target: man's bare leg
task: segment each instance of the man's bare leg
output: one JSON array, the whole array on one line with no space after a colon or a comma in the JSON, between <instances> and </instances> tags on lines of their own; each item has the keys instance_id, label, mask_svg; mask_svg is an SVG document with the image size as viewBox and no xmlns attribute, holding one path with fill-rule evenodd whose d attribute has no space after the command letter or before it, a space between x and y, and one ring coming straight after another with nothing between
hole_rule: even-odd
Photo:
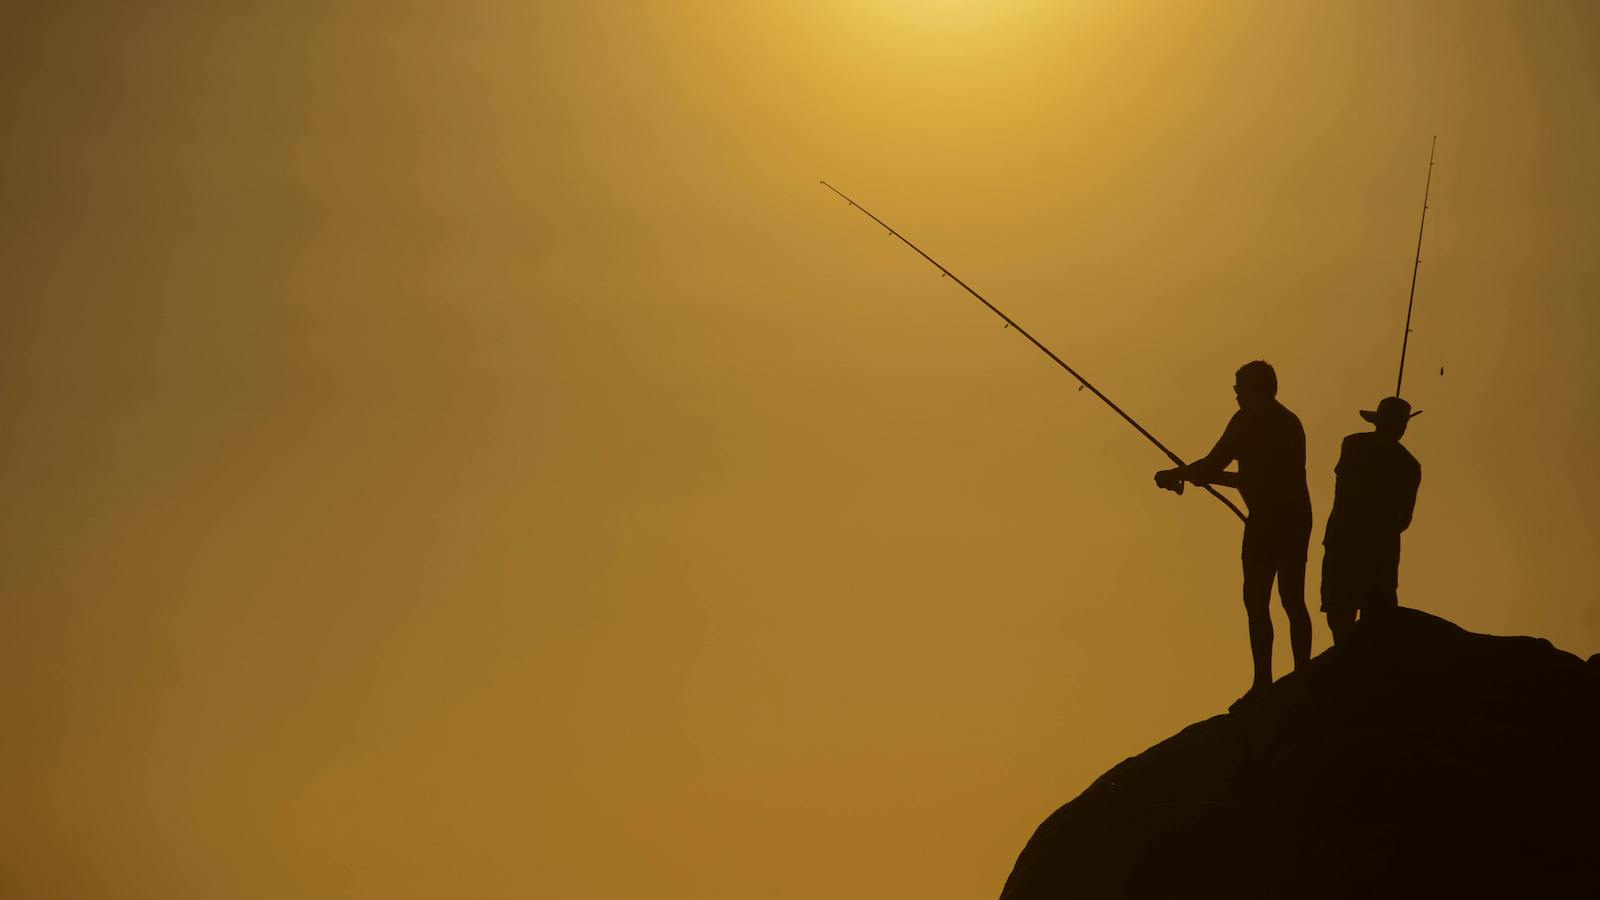
<instances>
[{"instance_id":1,"label":"man's bare leg","mask_svg":"<svg viewBox=\"0 0 1600 900\"><path fill-rule=\"evenodd\" d=\"M1266 688L1272 683L1272 657L1273 629L1270 617L1270 599L1276 567L1272 562L1263 563L1251 560L1244 560L1243 600L1246 610L1253 663L1254 677L1251 693Z\"/></svg>"},{"instance_id":2,"label":"man's bare leg","mask_svg":"<svg viewBox=\"0 0 1600 900\"><path fill-rule=\"evenodd\" d=\"M1279 595L1288 620L1294 666L1297 671L1309 661L1311 655L1312 633L1312 623L1305 602L1305 560L1280 562L1277 568L1277 580Z\"/></svg>"}]
</instances>

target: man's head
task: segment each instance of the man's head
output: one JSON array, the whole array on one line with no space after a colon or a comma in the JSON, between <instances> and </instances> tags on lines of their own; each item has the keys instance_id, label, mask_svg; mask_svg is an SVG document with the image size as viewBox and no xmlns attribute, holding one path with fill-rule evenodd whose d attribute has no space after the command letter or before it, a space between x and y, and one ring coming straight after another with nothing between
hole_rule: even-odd
<instances>
[{"instance_id":1,"label":"man's head","mask_svg":"<svg viewBox=\"0 0 1600 900\"><path fill-rule=\"evenodd\" d=\"M1247 363L1236 371L1234 390L1238 404L1242 408L1258 405L1274 399L1277 389L1277 378L1273 367L1264 360L1256 360Z\"/></svg>"},{"instance_id":2,"label":"man's head","mask_svg":"<svg viewBox=\"0 0 1600 900\"><path fill-rule=\"evenodd\" d=\"M1376 410L1360 410L1361 417L1376 426L1375 430L1377 434L1397 441L1404 435L1410 418L1420 415L1421 411L1413 412L1408 402L1397 396L1383 398Z\"/></svg>"}]
</instances>

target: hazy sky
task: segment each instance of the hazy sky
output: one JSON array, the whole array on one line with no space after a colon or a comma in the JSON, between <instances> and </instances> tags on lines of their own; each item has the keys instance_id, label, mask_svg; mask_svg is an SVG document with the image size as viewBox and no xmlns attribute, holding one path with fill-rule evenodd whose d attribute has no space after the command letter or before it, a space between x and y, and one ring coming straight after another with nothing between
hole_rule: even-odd
<instances>
[{"instance_id":1,"label":"hazy sky","mask_svg":"<svg viewBox=\"0 0 1600 900\"><path fill-rule=\"evenodd\" d=\"M1405 393L1424 412L1406 438L1425 472L1402 569L1401 600L1479 631L1537 634L1586 657L1600 649L1600 590L1589 575L1597 542L1600 291L1600 14L1591 3L1158 4L1037 1L224 3L13 3L0 13L0 553L1 893L56 898L964 898L994 896L1037 822L1116 762L1226 706L1250 679L1234 518L1207 496L1155 490L1159 453L954 284L816 183L825 177L898 228L1030 329L1186 458L1208 450L1232 411L1231 372L1252 357L1277 365L1282 399L1305 423L1319 539L1340 438L1393 386L1430 138L1440 136Z\"/></svg>"}]
</instances>

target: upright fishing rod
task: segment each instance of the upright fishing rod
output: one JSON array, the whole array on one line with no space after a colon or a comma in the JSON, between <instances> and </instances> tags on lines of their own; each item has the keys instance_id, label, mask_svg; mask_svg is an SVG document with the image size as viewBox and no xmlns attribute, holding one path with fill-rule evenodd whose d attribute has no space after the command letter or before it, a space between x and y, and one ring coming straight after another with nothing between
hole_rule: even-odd
<instances>
[{"instance_id":1,"label":"upright fishing rod","mask_svg":"<svg viewBox=\"0 0 1600 900\"><path fill-rule=\"evenodd\" d=\"M1434 155L1437 139L1435 135L1430 146L1430 156L1426 181L1419 232L1403 336L1402 349L1395 393L1396 398L1400 396L1405 364L1405 360L1411 326L1412 314L1418 270L1420 266L1420 252L1428 207L1428 199L1431 186L1431 171L1435 164Z\"/></svg>"},{"instance_id":2,"label":"upright fishing rod","mask_svg":"<svg viewBox=\"0 0 1600 900\"><path fill-rule=\"evenodd\" d=\"M882 220L825 181L820 181L823 185L862 212L916 252L963 288L1004 321L1009 328L1013 328L1108 406L1178 466L1185 466L1184 461L1164 445L1109 398L1042 343L966 283ZM1200 486L1230 509L1242 521L1246 521L1246 516L1236 505L1209 485Z\"/></svg>"}]
</instances>

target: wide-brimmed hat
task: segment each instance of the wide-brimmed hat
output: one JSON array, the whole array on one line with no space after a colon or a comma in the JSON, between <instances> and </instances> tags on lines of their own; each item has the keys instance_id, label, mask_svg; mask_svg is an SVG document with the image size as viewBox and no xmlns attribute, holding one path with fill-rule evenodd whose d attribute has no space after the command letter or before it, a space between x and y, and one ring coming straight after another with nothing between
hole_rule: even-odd
<instances>
[{"instance_id":1,"label":"wide-brimmed hat","mask_svg":"<svg viewBox=\"0 0 1600 900\"><path fill-rule=\"evenodd\" d=\"M1421 414L1421 410L1413 412L1408 402L1397 396L1391 396L1383 399L1378 405L1376 410L1361 410L1360 414L1362 418L1373 424L1400 423L1407 421L1411 418Z\"/></svg>"}]
</instances>

